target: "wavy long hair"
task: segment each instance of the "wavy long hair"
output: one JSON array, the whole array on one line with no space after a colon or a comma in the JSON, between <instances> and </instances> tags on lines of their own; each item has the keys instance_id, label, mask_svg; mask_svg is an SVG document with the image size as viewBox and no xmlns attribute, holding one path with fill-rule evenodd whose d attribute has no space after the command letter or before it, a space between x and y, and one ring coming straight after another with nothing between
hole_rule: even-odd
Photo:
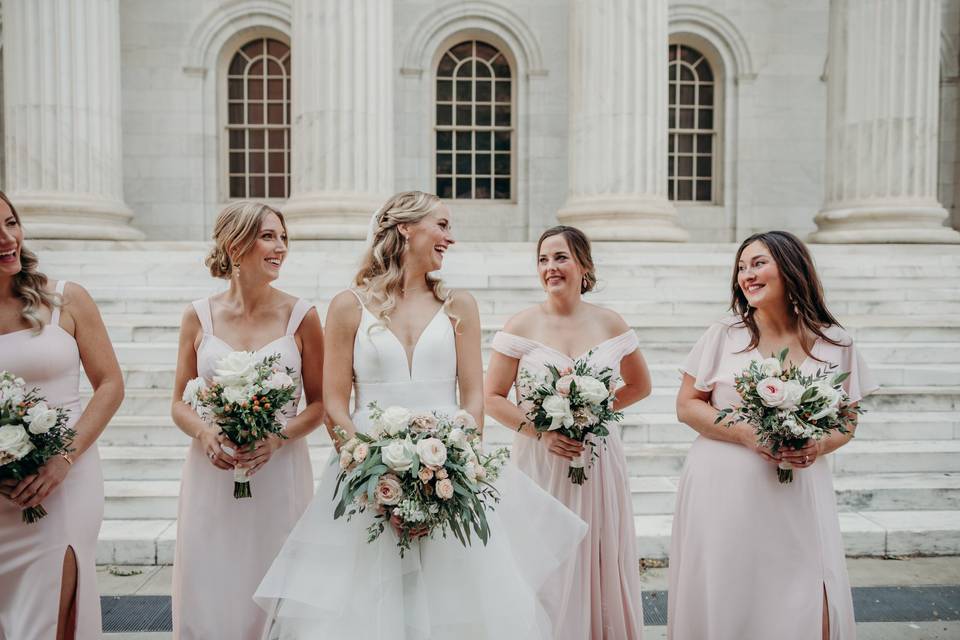
<instances>
[{"instance_id":1,"label":"wavy long hair","mask_svg":"<svg viewBox=\"0 0 960 640\"><path fill-rule=\"evenodd\" d=\"M403 257L406 242L399 229L400 224L416 224L435 210L440 204L440 199L435 195L419 191L407 191L394 194L379 210L372 231L372 240L361 261L361 265L354 279L355 287L364 299L364 304L376 317L380 324L389 325L391 312L395 309L401 292L404 276ZM426 282L436 300L443 304L444 312L453 319L449 311L451 293L440 279L427 274Z\"/></svg>"},{"instance_id":2,"label":"wavy long hair","mask_svg":"<svg viewBox=\"0 0 960 640\"><path fill-rule=\"evenodd\" d=\"M48 277L38 270L38 256L21 243L20 252L21 271L13 277L12 289L14 298L20 301L22 305L20 317L27 322L34 334L39 334L43 329L46 322L40 314L41 309L45 307L52 310L57 306L62 305L62 296L47 291ZM21 218L15 207L3 191L0 191L0 199L8 205L18 225L22 228Z\"/></svg>"},{"instance_id":3,"label":"wavy long hair","mask_svg":"<svg viewBox=\"0 0 960 640\"><path fill-rule=\"evenodd\" d=\"M789 307L795 313L798 326L804 331L837 346L845 346L825 335L824 328L834 325L841 326L826 306L824 292L811 255L805 244L791 232L773 230L751 235L741 243L734 260L731 286L732 298L730 309L739 316L743 325L747 327L751 335L751 342L742 352L756 348L760 339L759 327L738 281L739 263L743 252L748 245L759 241L765 245L778 268L784 283ZM814 357L804 344L803 349L807 356Z\"/></svg>"}]
</instances>

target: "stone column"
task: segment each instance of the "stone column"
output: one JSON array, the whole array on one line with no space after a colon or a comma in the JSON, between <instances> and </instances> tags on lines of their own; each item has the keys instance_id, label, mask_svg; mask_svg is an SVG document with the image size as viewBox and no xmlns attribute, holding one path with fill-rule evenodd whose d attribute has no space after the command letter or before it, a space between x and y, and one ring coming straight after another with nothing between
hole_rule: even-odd
<instances>
[{"instance_id":1,"label":"stone column","mask_svg":"<svg viewBox=\"0 0 960 640\"><path fill-rule=\"evenodd\" d=\"M594 240L686 241L689 234L677 224L675 209L667 197L667 140L668 0L571 0L570 132L569 197L557 216L561 223L580 227Z\"/></svg>"},{"instance_id":2,"label":"stone column","mask_svg":"<svg viewBox=\"0 0 960 640\"><path fill-rule=\"evenodd\" d=\"M292 194L283 210L289 220L292 236L303 238L363 238L366 234L370 216L393 191L393 13L391 0L294 0L292 27L292 116Z\"/></svg>"},{"instance_id":3,"label":"stone column","mask_svg":"<svg viewBox=\"0 0 960 640\"><path fill-rule=\"evenodd\" d=\"M832 0L830 14L825 205L815 218L819 229L811 237L811 241L830 243L912 242L919 243L960 242L960 233L942 225L948 214L937 199L939 70L941 8L939 0Z\"/></svg>"},{"instance_id":4,"label":"stone column","mask_svg":"<svg viewBox=\"0 0 960 640\"><path fill-rule=\"evenodd\" d=\"M144 238L142 233L128 225L133 215L123 201L121 127L119 14L118 0L3 0L3 38L6 192L23 217L25 231L29 237L122 240Z\"/></svg>"}]
</instances>

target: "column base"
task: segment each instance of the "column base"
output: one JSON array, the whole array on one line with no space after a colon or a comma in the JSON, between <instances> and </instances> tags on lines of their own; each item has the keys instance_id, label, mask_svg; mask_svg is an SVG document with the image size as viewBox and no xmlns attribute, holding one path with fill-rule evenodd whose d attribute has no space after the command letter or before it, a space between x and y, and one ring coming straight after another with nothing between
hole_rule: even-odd
<instances>
[{"instance_id":1,"label":"column base","mask_svg":"<svg viewBox=\"0 0 960 640\"><path fill-rule=\"evenodd\" d=\"M943 225L948 216L947 211L937 203L929 206L919 206L912 204L898 206L889 204L836 207L826 208L817 214L815 220L819 229L809 236L809 241L817 243L902 243L947 244L960 243L960 232Z\"/></svg>"},{"instance_id":2,"label":"column base","mask_svg":"<svg viewBox=\"0 0 960 640\"><path fill-rule=\"evenodd\" d=\"M688 232L678 225L675 209L669 201L664 198L639 196L611 196L571 197L557 215L559 223L580 228L590 239L598 241L629 241L686 242L689 238Z\"/></svg>"},{"instance_id":3,"label":"column base","mask_svg":"<svg viewBox=\"0 0 960 640\"><path fill-rule=\"evenodd\" d=\"M294 194L282 209L292 239L342 239L353 240L366 238L372 216L386 200L387 196L382 197L366 194L315 192L316 193Z\"/></svg>"},{"instance_id":4,"label":"column base","mask_svg":"<svg viewBox=\"0 0 960 640\"><path fill-rule=\"evenodd\" d=\"M18 193L14 192L7 195L22 218L25 236L29 239L70 239L93 240L141 240L146 237L143 233L130 225L133 215L130 209L121 201L80 194L68 194Z\"/></svg>"}]
</instances>

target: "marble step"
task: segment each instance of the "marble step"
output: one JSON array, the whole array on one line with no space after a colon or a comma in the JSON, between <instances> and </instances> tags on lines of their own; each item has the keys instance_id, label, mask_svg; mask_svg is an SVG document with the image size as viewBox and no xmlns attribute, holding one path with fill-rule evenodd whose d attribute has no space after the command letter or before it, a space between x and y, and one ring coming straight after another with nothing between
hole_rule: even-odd
<instances>
[{"instance_id":1,"label":"marble step","mask_svg":"<svg viewBox=\"0 0 960 640\"><path fill-rule=\"evenodd\" d=\"M896 511L840 512L839 518L846 554L852 556L957 555L960 551L960 511ZM637 536L638 553L641 557L665 559L669 551L671 528L673 515L637 515L634 519Z\"/></svg>"},{"instance_id":2,"label":"marble step","mask_svg":"<svg viewBox=\"0 0 960 640\"><path fill-rule=\"evenodd\" d=\"M838 515L847 556L960 555L960 511L894 511L842 512ZM171 519L145 520L106 519L101 529L97 550L97 564L138 565L172 564L176 538L176 522ZM638 553L642 558L666 559L669 550L672 516L664 514L636 515L634 519Z\"/></svg>"},{"instance_id":3,"label":"marble step","mask_svg":"<svg viewBox=\"0 0 960 640\"><path fill-rule=\"evenodd\" d=\"M909 510L960 510L960 474L939 474L870 474L851 476L839 476L833 479L840 511ZM105 519L176 519L180 484L178 480L111 480L105 482ZM677 486L676 476L630 477L631 501L635 515L668 514L673 513ZM319 482L320 469L316 469L315 474Z\"/></svg>"},{"instance_id":4,"label":"marble step","mask_svg":"<svg viewBox=\"0 0 960 640\"><path fill-rule=\"evenodd\" d=\"M830 455L828 459L835 474L891 473L960 473L960 440L892 441L874 441L857 439ZM187 450L187 444L160 446L99 446L106 480L175 480L180 477ZM648 443L635 443L624 446L630 476L676 476L680 473L689 443L656 444ZM310 447L310 454L315 469L320 469L329 461L330 445L324 444Z\"/></svg>"},{"instance_id":5,"label":"marble step","mask_svg":"<svg viewBox=\"0 0 960 640\"><path fill-rule=\"evenodd\" d=\"M952 411L960 409L960 386L908 386L884 387L865 399L863 404L868 410L879 411ZM135 389L128 389L124 400L117 414L122 416L135 415L148 416L163 415L169 413L172 394L169 389ZM648 397L628 409L628 413L667 413L675 410L676 388L664 387L656 387ZM81 394L84 400L89 398L90 392L86 391Z\"/></svg>"}]
</instances>

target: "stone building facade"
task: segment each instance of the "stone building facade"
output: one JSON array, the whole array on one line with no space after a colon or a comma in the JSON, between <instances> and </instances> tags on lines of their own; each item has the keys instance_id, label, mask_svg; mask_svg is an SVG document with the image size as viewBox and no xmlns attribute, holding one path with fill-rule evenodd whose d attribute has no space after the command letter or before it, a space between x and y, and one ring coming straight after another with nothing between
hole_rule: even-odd
<instances>
[{"instance_id":1,"label":"stone building facade","mask_svg":"<svg viewBox=\"0 0 960 640\"><path fill-rule=\"evenodd\" d=\"M392 191L417 187L448 198L462 240L527 241L558 220L583 227L599 240L732 241L760 229L785 228L821 242L956 242L960 235L960 0L706 0L696 3L649 0L2 0L3 114L3 188L26 215L29 235L48 238L196 240L207 238L217 211L234 197L273 201L287 213L295 238L361 238L371 212Z\"/></svg>"}]
</instances>

